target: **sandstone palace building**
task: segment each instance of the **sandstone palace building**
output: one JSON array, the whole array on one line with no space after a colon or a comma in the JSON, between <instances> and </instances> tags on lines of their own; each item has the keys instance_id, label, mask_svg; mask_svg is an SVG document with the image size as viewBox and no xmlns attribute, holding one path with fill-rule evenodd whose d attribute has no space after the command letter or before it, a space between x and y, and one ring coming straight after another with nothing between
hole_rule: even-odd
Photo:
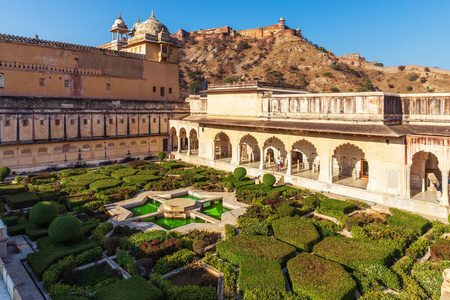
<instances>
[{"instance_id":1,"label":"sandstone palace building","mask_svg":"<svg viewBox=\"0 0 450 300\"><path fill-rule=\"evenodd\" d=\"M250 175L259 176L269 172L274 173L280 182L355 198L443 218L448 216L448 187L450 163L450 94L394 94L379 92L351 93L309 94L285 85L279 86L262 82L249 82L240 84L210 85L206 97L192 96L186 100L190 103L190 115L180 120L170 120L171 146L176 158L231 171L237 166L244 166ZM438 180L443 182L440 203L434 185ZM284 165L281 171L276 170L274 162L280 156Z\"/></svg>"},{"instance_id":2,"label":"sandstone palace building","mask_svg":"<svg viewBox=\"0 0 450 300\"><path fill-rule=\"evenodd\" d=\"M158 21L153 14L144 22L137 22L130 31L120 16L114 23L110 31L113 38L110 43L99 47L91 47L51 41L0 34L0 165L11 167L13 171L42 169L48 166L61 165L69 166L74 163L97 163L103 161L118 161L128 156L145 157L167 149L169 120L186 114L186 104L179 101L178 48L173 42L166 27Z\"/></svg>"}]
</instances>

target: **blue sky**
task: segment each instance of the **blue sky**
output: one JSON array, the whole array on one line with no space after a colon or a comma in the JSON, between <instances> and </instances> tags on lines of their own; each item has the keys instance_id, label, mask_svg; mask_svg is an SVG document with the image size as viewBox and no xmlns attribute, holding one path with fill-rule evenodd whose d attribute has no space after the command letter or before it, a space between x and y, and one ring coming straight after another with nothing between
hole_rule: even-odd
<instances>
[{"instance_id":1,"label":"blue sky","mask_svg":"<svg viewBox=\"0 0 450 300\"><path fill-rule=\"evenodd\" d=\"M413 64L450 69L450 58L449 54L450 40L449 32L450 26L450 0L380 0L376 1L368 0L330 0L314 1L310 0L284 1L241 1L230 0L226 1L126 1L80 0L72 1L50 0L0 0L1 13L0 22L0 33L4 33L25 36L33 36L36 32L40 38L94 46L109 42L112 37L108 31L120 11L127 25L131 28L139 16L142 21L149 18L153 9L157 18L169 28L170 32L175 32L180 28L190 31L228 25L235 29L254 28L276 23L280 17L284 17L288 26L292 28L300 28L305 37L339 55L346 53L359 52L370 61L376 60L389 66Z\"/></svg>"}]
</instances>

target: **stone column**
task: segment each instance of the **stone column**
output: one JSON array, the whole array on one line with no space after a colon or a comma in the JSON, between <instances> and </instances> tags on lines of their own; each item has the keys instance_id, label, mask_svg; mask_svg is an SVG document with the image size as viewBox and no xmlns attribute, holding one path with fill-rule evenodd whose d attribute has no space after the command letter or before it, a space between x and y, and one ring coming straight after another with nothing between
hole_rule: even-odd
<instances>
[{"instance_id":1,"label":"stone column","mask_svg":"<svg viewBox=\"0 0 450 300\"><path fill-rule=\"evenodd\" d=\"M236 164L239 165L240 165L241 157L241 148L239 143L237 146L236 160Z\"/></svg>"},{"instance_id":2,"label":"stone column","mask_svg":"<svg viewBox=\"0 0 450 300\"><path fill-rule=\"evenodd\" d=\"M444 170L442 173L442 191L441 204L448 206L449 204L449 198L448 194L449 190L448 188L449 172L448 170Z\"/></svg>"},{"instance_id":3,"label":"stone column","mask_svg":"<svg viewBox=\"0 0 450 300\"><path fill-rule=\"evenodd\" d=\"M320 155L320 170L318 180L324 182L328 183L332 183L332 171L333 173L332 167L333 161L331 156Z\"/></svg>"},{"instance_id":4,"label":"stone column","mask_svg":"<svg viewBox=\"0 0 450 300\"><path fill-rule=\"evenodd\" d=\"M170 153L173 149L172 148L172 139L173 139L172 135L169 135L168 144L168 150Z\"/></svg>"},{"instance_id":5,"label":"stone column","mask_svg":"<svg viewBox=\"0 0 450 300\"><path fill-rule=\"evenodd\" d=\"M260 150L260 162L259 169L262 170L264 169L264 159L265 161L264 154L264 150Z\"/></svg>"},{"instance_id":6,"label":"stone column","mask_svg":"<svg viewBox=\"0 0 450 300\"><path fill-rule=\"evenodd\" d=\"M292 171L291 173L291 154L287 154L286 157L287 162L286 160L287 166L286 175L291 175Z\"/></svg>"},{"instance_id":7,"label":"stone column","mask_svg":"<svg viewBox=\"0 0 450 300\"><path fill-rule=\"evenodd\" d=\"M191 139L192 138L188 137L188 144L187 155L190 155L191 153Z\"/></svg>"},{"instance_id":8,"label":"stone column","mask_svg":"<svg viewBox=\"0 0 450 300\"><path fill-rule=\"evenodd\" d=\"M410 197L411 199L411 192L410 181L411 169L411 165L406 165L405 168L405 198L409 199Z\"/></svg>"},{"instance_id":9,"label":"stone column","mask_svg":"<svg viewBox=\"0 0 450 300\"><path fill-rule=\"evenodd\" d=\"M178 138L178 142L177 151L179 154L181 151L181 136L176 137Z\"/></svg>"}]
</instances>

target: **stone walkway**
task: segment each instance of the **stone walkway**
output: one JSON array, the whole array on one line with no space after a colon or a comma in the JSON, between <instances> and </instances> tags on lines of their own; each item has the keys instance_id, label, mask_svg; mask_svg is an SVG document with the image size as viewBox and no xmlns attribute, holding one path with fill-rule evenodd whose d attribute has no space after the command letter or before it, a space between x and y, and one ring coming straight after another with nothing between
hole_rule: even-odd
<instances>
[{"instance_id":1,"label":"stone walkway","mask_svg":"<svg viewBox=\"0 0 450 300\"><path fill-rule=\"evenodd\" d=\"M0 300L12 300L12 299L8 291L7 290L5 283L1 280L0 281Z\"/></svg>"},{"instance_id":2,"label":"stone walkway","mask_svg":"<svg viewBox=\"0 0 450 300\"><path fill-rule=\"evenodd\" d=\"M17 235L19 236L10 237L7 243L15 243L18 249L18 250L12 247L8 247L8 256L2 260L6 264L6 268L10 274L13 281L17 288L22 300L45 300L28 273L20 260L26 259L28 253L34 252L21 235Z\"/></svg>"}]
</instances>

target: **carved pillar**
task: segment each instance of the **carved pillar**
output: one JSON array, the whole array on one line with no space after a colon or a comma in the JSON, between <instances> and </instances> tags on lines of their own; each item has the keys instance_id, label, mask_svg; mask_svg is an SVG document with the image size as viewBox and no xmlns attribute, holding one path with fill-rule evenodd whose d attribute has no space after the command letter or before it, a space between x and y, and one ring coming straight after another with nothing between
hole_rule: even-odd
<instances>
[{"instance_id":1,"label":"carved pillar","mask_svg":"<svg viewBox=\"0 0 450 300\"><path fill-rule=\"evenodd\" d=\"M236 151L231 151L232 155L232 158L231 163L234 164L239 165L240 163L240 152L241 154L240 148L240 144L237 144Z\"/></svg>"},{"instance_id":2,"label":"carved pillar","mask_svg":"<svg viewBox=\"0 0 450 300\"><path fill-rule=\"evenodd\" d=\"M260 150L260 162L259 169L262 170L263 170L264 166L264 150Z\"/></svg>"},{"instance_id":3,"label":"carved pillar","mask_svg":"<svg viewBox=\"0 0 450 300\"><path fill-rule=\"evenodd\" d=\"M333 160L332 156L320 155L320 170L318 180L323 182L332 183L333 167Z\"/></svg>"},{"instance_id":4,"label":"carved pillar","mask_svg":"<svg viewBox=\"0 0 450 300\"><path fill-rule=\"evenodd\" d=\"M292 158L291 160L291 155L290 153L286 155L286 160L287 166L286 175L291 175L292 171L291 170L291 164Z\"/></svg>"},{"instance_id":5,"label":"carved pillar","mask_svg":"<svg viewBox=\"0 0 450 300\"><path fill-rule=\"evenodd\" d=\"M181 151L181 138L180 133L177 138L178 138L178 142L177 151L179 154Z\"/></svg>"},{"instance_id":6,"label":"carved pillar","mask_svg":"<svg viewBox=\"0 0 450 300\"><path fill-rule=\"evenodd\" d=\"M448 206L449 204L449 198L448 194L449 190L448 188L449 176L449 172L448 170L444 170L442 173L442 191L441 204Z\"/></svg>"},{"instance_id":7,"label":"carved pillar","mask_svg":"<svg viewBox=\"0 0 450 300\"><path fill-rule=\"evenodd\" d=\"M406 165L405 168L405 198L409 199L410 197L411 199L411 189L410 185L411 165Z\"/></svg>"},{"instance_id":8,"label":"carved pillar","mask_svg":"<svg viewBox=\"0 0 450 300\"><path fill-rule=\"evenodd\" d=\"M168 144L168 150L170 153L173 149L172 148L172 144L173 140L172 142L173 136L171 135L169 135Z\"/></svg>"},{"instance_id":9,"label":"carved pillar","mask_svg":"<svg viewBox=\"0 0 450 300\"><path fill-rule=\"evenodd\" d=\"M187 139L187 147L188 145L187 151L187 155L190 155L191 153L191 139L189 136Z\"/></svg>"}]
</instances>

